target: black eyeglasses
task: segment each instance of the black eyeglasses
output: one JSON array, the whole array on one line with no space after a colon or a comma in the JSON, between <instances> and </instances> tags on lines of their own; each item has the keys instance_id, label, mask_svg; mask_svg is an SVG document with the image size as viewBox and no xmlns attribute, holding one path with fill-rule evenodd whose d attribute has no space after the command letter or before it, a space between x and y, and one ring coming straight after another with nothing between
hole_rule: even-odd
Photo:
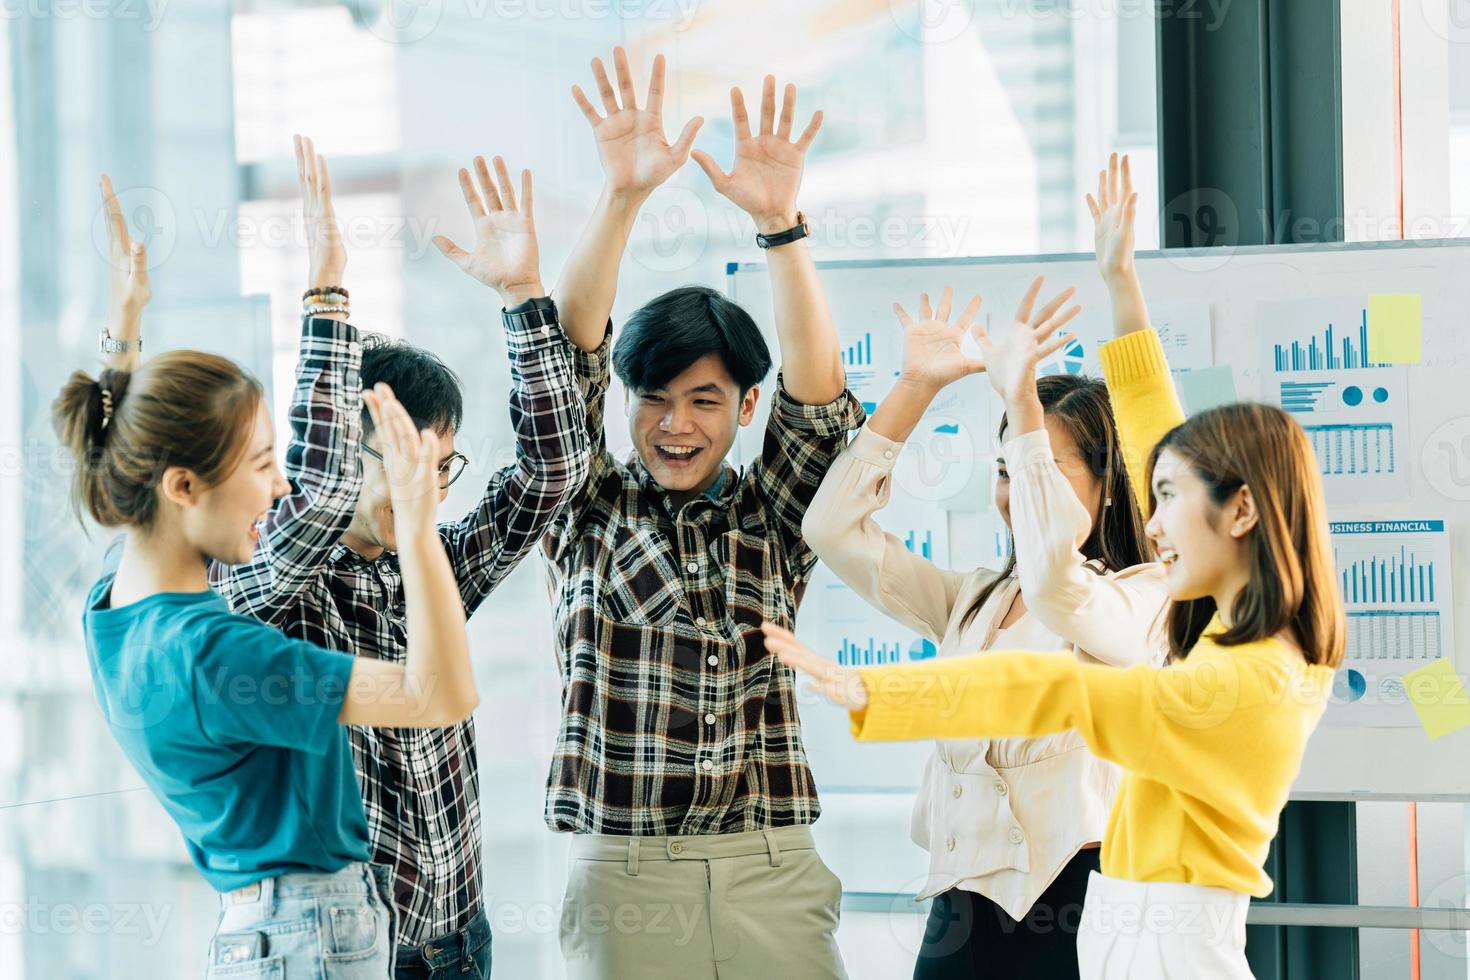
<instances>
[{"instance_id":1,"label":"black eyeglasses","mask_svg":"<svg viewBox=\"0 0 1470 980\"><path fill-rule=\"evenodd\" d=\"M446 488L453 484L465 471L468 461L467 457L456 451L438 467L441 488ZM384 461L383 456L365 443L361 443L361 450L380 462Z\"/></svg>"}]
</instances>

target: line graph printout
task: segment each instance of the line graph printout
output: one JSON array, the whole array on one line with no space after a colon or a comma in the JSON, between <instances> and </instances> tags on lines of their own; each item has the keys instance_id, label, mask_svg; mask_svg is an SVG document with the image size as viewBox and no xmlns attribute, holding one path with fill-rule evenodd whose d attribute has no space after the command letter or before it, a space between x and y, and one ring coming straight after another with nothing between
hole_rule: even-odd
<instances>
[{"instance_id":1,"label":"line graph printout","mask_svg":"<svg viewBox=\"0 0 1470 980\"><path fill-rule=\"evenodd\" d=\"M1329 502L1401 498L1408 494L1409 443L1407 370L1401 365L1376 363L1368 357L1367 296L1336 299L1316 299L1261 302L1257 309L1258 336L1263 362L1264 397L1292 414L1307 432L1316 455Z\"/></svg>"},{"instance_id":2,"label":"line graph printout","mask_svg":"<svg viewBox=\"0 0 1470 980\"><path fill-rule=\"evenodd\" d=\"M1450 540L1443 519L1415 519L1383 521L1333 522L1331 528L1337 582L1347 613L1347 654L1336 677L1328 721L1393 728L1418 724L1403 687L1403 675L1453 653L1454 624L1450 572Z\"/></svg>"}]
</instances>

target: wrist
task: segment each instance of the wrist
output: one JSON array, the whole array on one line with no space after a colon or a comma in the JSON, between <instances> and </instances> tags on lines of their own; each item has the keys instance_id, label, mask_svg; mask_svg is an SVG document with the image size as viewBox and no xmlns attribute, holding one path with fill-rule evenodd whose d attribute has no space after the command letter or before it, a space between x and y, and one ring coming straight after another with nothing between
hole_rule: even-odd
<instances>
[{"instance_id":1,"label":"wrist","mask_svg":"<svg viewBox=\"0 0 1470 980\"><path fill-rule=\"evenodd\" d=\"M546 297L548 294L540 280L536 279L521 283L505 284L496 287L505 309L511 309L522 304L531 299Z\"/></svg>"},{"instance_id":2,"label":"wrist","mask_svg":"<svg viewBox=\"0 0 1470 980\"><path fill-rule=\"evenodd\" d=\"M895 388L900 388L915 395L931 400L943 386L933 379L905 370L900 373L895 383Z\"/></svg>"},{"instance_id":3,"label":"wrist","mask_svg":"<svg viewBox=\"0 0 1470 980\"><path fill-rule=\"evenodd\" d=\"M652 194L652 188L621 188L605 183L600 196L600 203L612 213L636 213Z\"/></svg>"},{"instance_id":4,"label":"wrist","mask_svg":"<svg viewBox=\"0 0 1470 980\"><path fill-rule=\"evenodd\" d=\"M318 270L312 270L309 275L309 288L321 288L344 285L343 280L345 267L325 267Z\"/></svg>"},{"instance_id":5,"label":"wrist","mask_svg":"<svg viewBox=\"0 0 1470 980\"><path fill-rule=\"evenodd\" d=\"M752 212L751 216L754 221L756 230L759 234L770 235L789 230L797 226L799 222L795 208L789 210L757 214Z\"/></svg>"},{"instance_id":6,"label":"wrist","mask_svg":"<svg viewBox=\"0 0 1470 980\"><path fill-rule=\"evenodd\" d=\"M1112 290L1129 286L1136 280L1136 267L1130 262L1125 265L1114 266L1102 270L1102 277L1107 287Z\"/></svg>"}]
</instances>

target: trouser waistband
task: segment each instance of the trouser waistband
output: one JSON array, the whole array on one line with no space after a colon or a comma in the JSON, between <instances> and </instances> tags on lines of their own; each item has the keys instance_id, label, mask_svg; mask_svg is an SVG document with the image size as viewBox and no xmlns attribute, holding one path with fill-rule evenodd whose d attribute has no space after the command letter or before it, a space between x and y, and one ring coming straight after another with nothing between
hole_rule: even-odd
<instances>
[{"instance_id":1,"label":"trouser waistband","mask_svg":"<svg viewBox=\"0 0 1470 980\"><path fill-rule=\"evenodd\" d=\"M814 848L814 842L809 826L797 825L765 830L725 834L632 837L592 834L575 835L570 852L573 859L626 862L629 874L637 875L639 864L646 861L711 860L766 854L772 867L780 867L782 852Z\"/></svg>"}]
</instances>

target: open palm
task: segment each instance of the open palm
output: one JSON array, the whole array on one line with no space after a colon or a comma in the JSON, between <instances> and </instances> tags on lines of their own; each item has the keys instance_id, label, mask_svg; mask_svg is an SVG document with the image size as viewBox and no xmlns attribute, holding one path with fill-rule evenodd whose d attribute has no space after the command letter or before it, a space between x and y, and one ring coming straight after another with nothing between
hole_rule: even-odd
<instances>
[{"instance_id":1,"label":"open palm","mask_svg":"<svg viewBox=\"0 0 1470 980\"><path fill-rule=\"evenodd\" d=\"M148 274L146 250L143 243L132 241L109 176L104 173L101 177L100 184L108 237L110 274L110 322L114 336L120 336L119 331L131 326L136 328L136 321L151 298L151 286ZM133 339L130 335L121 339Z\"/></svg>"},{"instance_id":2,"label":"open palm","mask_svg":"<svg viewBox=\"0 0 1470 980\"><path fill-rule=\"evenodd\" d=\"M1104 279L1109 281L1132 273L1134 265L1134 228L1137 197L1132 185L1129 158L1112 153L1107 170L1100 171L1097 197L1087 194L1087 202L1095 224L1095 247L1098 264Z\"/></svg>"},{"instance_id":3,"label":"open palm","mask_svg":"<svg viewBox=\"0 0 1470 980\"><path fill-rule=\"evenodd\" d=\"M743 95L738 87L731 89L732 119L737 140L735 162L727 175L706 152L695 150L692 155L705 171L717 191L756 219L769 218L784 220L793 215L803 172L805 156L821 125L822 113L817 111L799 138L793 141L791 137L796 101L796 86L788 84L785 88L779 122L775 110L775 78L769 75L764 79L760 126L756 132L751 130Z\"/></svg>"},{"instance_id":4,"label":"open palm","mask_svg":"<svg viewBox=\"0 0 1470 980\"><path fill-rule=\"evenodd\" d=\"M518 204L504 160L498 156L494 158L496 176L493 181L483 156L474 159L476 185L465 168L458 171L461 191L474 223L476 240L473 250L465 250L441 234L433 239L440 251L469 275L501 293L502 297L516 296L518 302L521 294L540 295L539 256L532 206L532 180L529 170L523 170L521 196Z\"/></svg>"},{"instance_id":5,"label":"open palm","mask_svg":"<svg viewBox=\"0 0 1470 980\"><path fill-rule=\"evenodd\" d=\"M695 117L686 124L676 143L671 144L665 139L662 111L666 67L662 54L655 58L644 108L638 107L626 54L621 46L614 50L615 68L621 93L621 104L601 60L593 58L592 67L606 116L600 115L580 87L573 85L572 94L592 128L609 189L617 193L647 194L664 182L688 160L695 136L703 121L702 117Z\"/></svg>"},{"instance_id":6,"label":"open palm","mask_svg":"<svg viewBox=\"0 0 1470 980\"><path fill-rule=\"evenodd\" d=\"M1073 334L1062 334L1059 329L1081 312L1081 306L1075 304L1065 310L1061 309L1075 293L1075 288L1067 288L1038 310L1032 310L1045 280L1038 276L1022 299L1013 322L993 335L980 331L977 336L993 387L1007 404L1013 404L1034 390L1037 365L1043 360L1075 338Z\"/></svg>"},{"instance_id":7,"label":"open palm","mask_svg":"<svg viewBox=\"0 0 1470 980\"><path fill-rule=\"evenodd\" d=\"M914 320L901 305L895 303L893 308L904 330L903 373L911 379L939 388L986 369L984 360L965 353L963 347L965 336L975 332L973 326L982 302L980 295L975 296L954 322L950 322L953 293L951 287L944 287L937 309L931 310L928 294L920 294L920 319Z\"/></svg>"}]
</instances>

